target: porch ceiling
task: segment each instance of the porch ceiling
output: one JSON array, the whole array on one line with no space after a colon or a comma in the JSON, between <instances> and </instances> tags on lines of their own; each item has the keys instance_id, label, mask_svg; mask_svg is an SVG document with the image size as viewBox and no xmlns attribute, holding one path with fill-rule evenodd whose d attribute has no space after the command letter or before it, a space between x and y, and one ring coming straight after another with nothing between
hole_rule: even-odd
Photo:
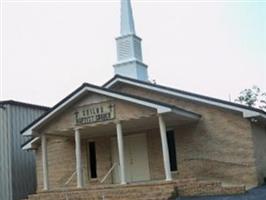
<instances>
[{"instance_id":1,"label":"porch ceiling","mask_svg":"<svg viewBox=\"0 0 266 200\"><path fill-rule=\"evenodd\" d=\"M195 123L199 121L201 117L201 115L184 110L178 108L174 108L171 112L160 114L162 115L166 125L166 128L174 128L181 125ZM127 134L144 132L148 130L155 129L159 129L159 123L157 114L152 116L139 118L137 119L131 119L126 121L122 121L122 126L123 134ZM101 124L88 125L81 127L77 127L80 128L81 138L90 138L108 136L116 136L116 124L112 121ZM55 136L74 137L74 126L73 129L69 129L57 131L52 133L45 133L51 136ZM37 138L31 140L23 145L23 149L32 149L34 144L39 144L39 137L35 137Z\"/></svg>"}]
</instances>

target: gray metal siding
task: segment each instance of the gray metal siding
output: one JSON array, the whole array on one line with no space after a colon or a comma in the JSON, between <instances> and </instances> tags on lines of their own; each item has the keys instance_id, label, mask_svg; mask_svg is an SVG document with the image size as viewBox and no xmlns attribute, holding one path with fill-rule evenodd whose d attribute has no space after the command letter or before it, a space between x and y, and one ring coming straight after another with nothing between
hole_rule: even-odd
<instances>
[{"instance_id":1,"label":"gray metal siding","mask_svg":"<svg viewBox=\"0 0 266 200\"><path fill-rule=\"evenodd\" d=\"M28 138L23 137L20 133L21 130L42 114L45 112L41 110L25 107L20 106L16 106L12 105L11 108L11 116L12 116L11 120L12 150L12 178L13 196L13 200L19 200L23 198L26 198L28 194L34 193L36 189L35 159L34 152L28 152L21 150L21 146Z\"/></svg>"},{"instance_id":2,"label":"gray metal siding","mask_svg":"<svg viewBox=\"0 0 266 200\"><path fill-rule=\"evenodd\" d=\"M29 193L34 193L36 188L35 160L34 152L27 152L21 150L21 145L28 139L23 137L20 133L22 129L45 112L44 110L36 109L32 107L17 105L8 104L4 104L2 109L0 106L0 200L19 200L26 197Z\"/></svg>"},{"instance_id":3,"label":"gray metal siding","mask_svg":"<svg viewBox=\"0 0 266 200\"><path fill-rule=\"evenodd\" d=\"M12 200L12 184L11 179L12 181L11 168L11 140L9 132L10 127L9 116L10 118L10 113L9 106L7 105L3 107L5 108L0 108L0 200Z\"/></svg>"}]
</instances>

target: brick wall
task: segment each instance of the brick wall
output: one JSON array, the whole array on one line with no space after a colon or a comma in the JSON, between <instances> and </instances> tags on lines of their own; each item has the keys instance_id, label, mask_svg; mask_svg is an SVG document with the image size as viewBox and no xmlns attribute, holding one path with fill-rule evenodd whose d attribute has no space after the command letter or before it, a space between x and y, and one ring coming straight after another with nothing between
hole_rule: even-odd
<instances>
[{"instance_id":1,"label":"brick wall","mask_svg":"<svg viewBox=\"0 0 266 200\"><path fill-rule=\"evenodd\" d=\"M148 155L149 159L149 163L151 179L154 180L161 180L165 178L165 175L163 161L163 156L162 152L161 143L160 134L158 129L154 129L149 131L148 130L147 139Z\"/></svg>"},{"instance_id":2,"label":"brick wall","mask_svg":"<svg viewBox=\"0 0 266 200\"><path fill-rule=\"evenodd\" d=\"M210 181L198 181L194 179L183 179L179 180L170 182L160 181L148 183L123 185L117 185L93 186L89 188L78 189L76 188L70 188L66 191L58 190L54 190L52 191L39 193L35 195L31 195L28 200L65 200L66 198L70 200L100 200L104 199L113 200L134 200L138 199L149 200L174 200L181 196L193 196L214 195L229 194L227 195L236 194L241 194L245 192L245 187L241 186L235 186L223 187L220 182Z\"/></svg>"},{"instance_id":3,"label":"brick wall","mask_svg":"<svg viewBox=\"0 0 266 200\"><path fill-rule=\"evenodd\" d=\"M63 188L64 184L75 170L75 146L73 137L65 137L49 136L47 141L48 161L49 187L50 189ZM82 150L83 174L85 186L94 185L98 185L103 178L111 167L112 165L112 153L111 140L113 136L105 137L99 137L84 139L82 141ZM146 131L147 139L147 146L149 161L149 165L151 177L152 180L163 180L165 176L163 164L163 160L159 130L157 129L152 129ZM87 147L88 141L94 141L96 145L97 173L97 179L91 179L89 174L90 170L89 163L88 151ZM41 147L36 151L37 169L38 191L41 191L43 187L42 160ZM76 176L75 174L72 180L66 187L67 188L76 186ZM105 182L106 185L112 183L112 176L109 176Z\"/></svg>"},{"instance_id":4,"label":"brick wall","mask_svg":"<svg viewBox=\"0 0 266 200\"><path fill-rule=\"evenodd\" d=\"M163 95L159 93L136 87L127 85L114 88L114 89L124 93L132 94L171 104L184 109L201 114L202 118L199 123L178 127L176 129L177 155L178 159L179 177L189 177L194 176L200 178L215 179L223 181L227 183L241 184L245 184L249 186L254 186L258 184L258 179L256 170L254 146L252 138L252 131L250 122L246 119L243 118L241 113L234 112L217 108L206 104L198 103L182 99L167 95Z\"/></svg>"},{"instance_id":5,"label":"brick wall","mask_svg":"<svg viewBox=\"0 0 266 200\"><path fill-rule=\"evenodd\" d=\"M255 123L252 125L253 137L255 152L256 164L256 168L260 184L264 182L264 178L266 178L266 127L261 126Z\"/></svg>"},{"instance_id":6,"label":"brick wall","mask_svg":"<svg viewBox=\"0 0 266 200\"><path fill-rule=\"evenodd\" d=\"M64 137L49 137L47 142L48 172L49 184L49 188L56 188L63 187L64 184L75 170L75 154L74 143L73 139ZM37 171L37 181L38 185L37 189L40 191L43 187L43 178L42 161L42 157L41 148L37 148L39 149L36 151ZM69 186L73 186L76 180L75 176L73 180L69 185Z\"/></svg>"}]
</instances>

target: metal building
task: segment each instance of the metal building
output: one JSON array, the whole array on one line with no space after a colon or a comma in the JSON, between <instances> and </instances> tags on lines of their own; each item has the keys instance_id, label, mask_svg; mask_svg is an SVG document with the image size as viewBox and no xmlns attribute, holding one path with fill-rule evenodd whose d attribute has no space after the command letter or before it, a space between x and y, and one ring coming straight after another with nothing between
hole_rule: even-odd
<instances>
[{"instance_id":1,"label":"metal building","mask_svg":"<svg viewBox=\"0 0 266 200\"><path fill-rule=\"evenodd\" d=\"M35 158L33 152L26 152L21 149L21 145L30 138L21 137L20 131L27 125L39 117L49 109L48 107L39 106L10 100L11 101L0 101L0 200L19 200L23 198L27 197L28 194L35 192L36 186L35 163Z\"/></svg>"}]
</instances>

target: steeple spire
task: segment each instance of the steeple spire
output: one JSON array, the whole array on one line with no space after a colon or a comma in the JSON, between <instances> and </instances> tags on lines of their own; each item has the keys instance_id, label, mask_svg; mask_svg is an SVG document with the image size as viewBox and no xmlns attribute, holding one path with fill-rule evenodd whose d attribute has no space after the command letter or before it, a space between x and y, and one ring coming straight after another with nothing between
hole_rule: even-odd
<instances>
[{"instance_id":1,"label":"steeple spire","mask_svg":"<svg viewBox=\"0 0 266 200\"><path fill-rule=\"evenodd\" d=\"M134 22L132 9L130 0L121 0L121 28L120 37L116 38L117 46L117 64L114 64L115 74L124 76L144 81L148 81L148 74L147 70L148 66L143 63L141 43L141 39L137 35L136 37Z\"/></svg>"},{"instance_id":2,"label":"steeple spire","mask_svg":"<svg viewBox=\"0 0 266 200\"><path fill-rule=\"evenodd\" d=\"M131 5L130 0L122 0L121 3L121 32L120 32L122 36L125 35L131 34L135 34L135 28L133 16L132 9Z\"/></svg>"}]
</instances>

